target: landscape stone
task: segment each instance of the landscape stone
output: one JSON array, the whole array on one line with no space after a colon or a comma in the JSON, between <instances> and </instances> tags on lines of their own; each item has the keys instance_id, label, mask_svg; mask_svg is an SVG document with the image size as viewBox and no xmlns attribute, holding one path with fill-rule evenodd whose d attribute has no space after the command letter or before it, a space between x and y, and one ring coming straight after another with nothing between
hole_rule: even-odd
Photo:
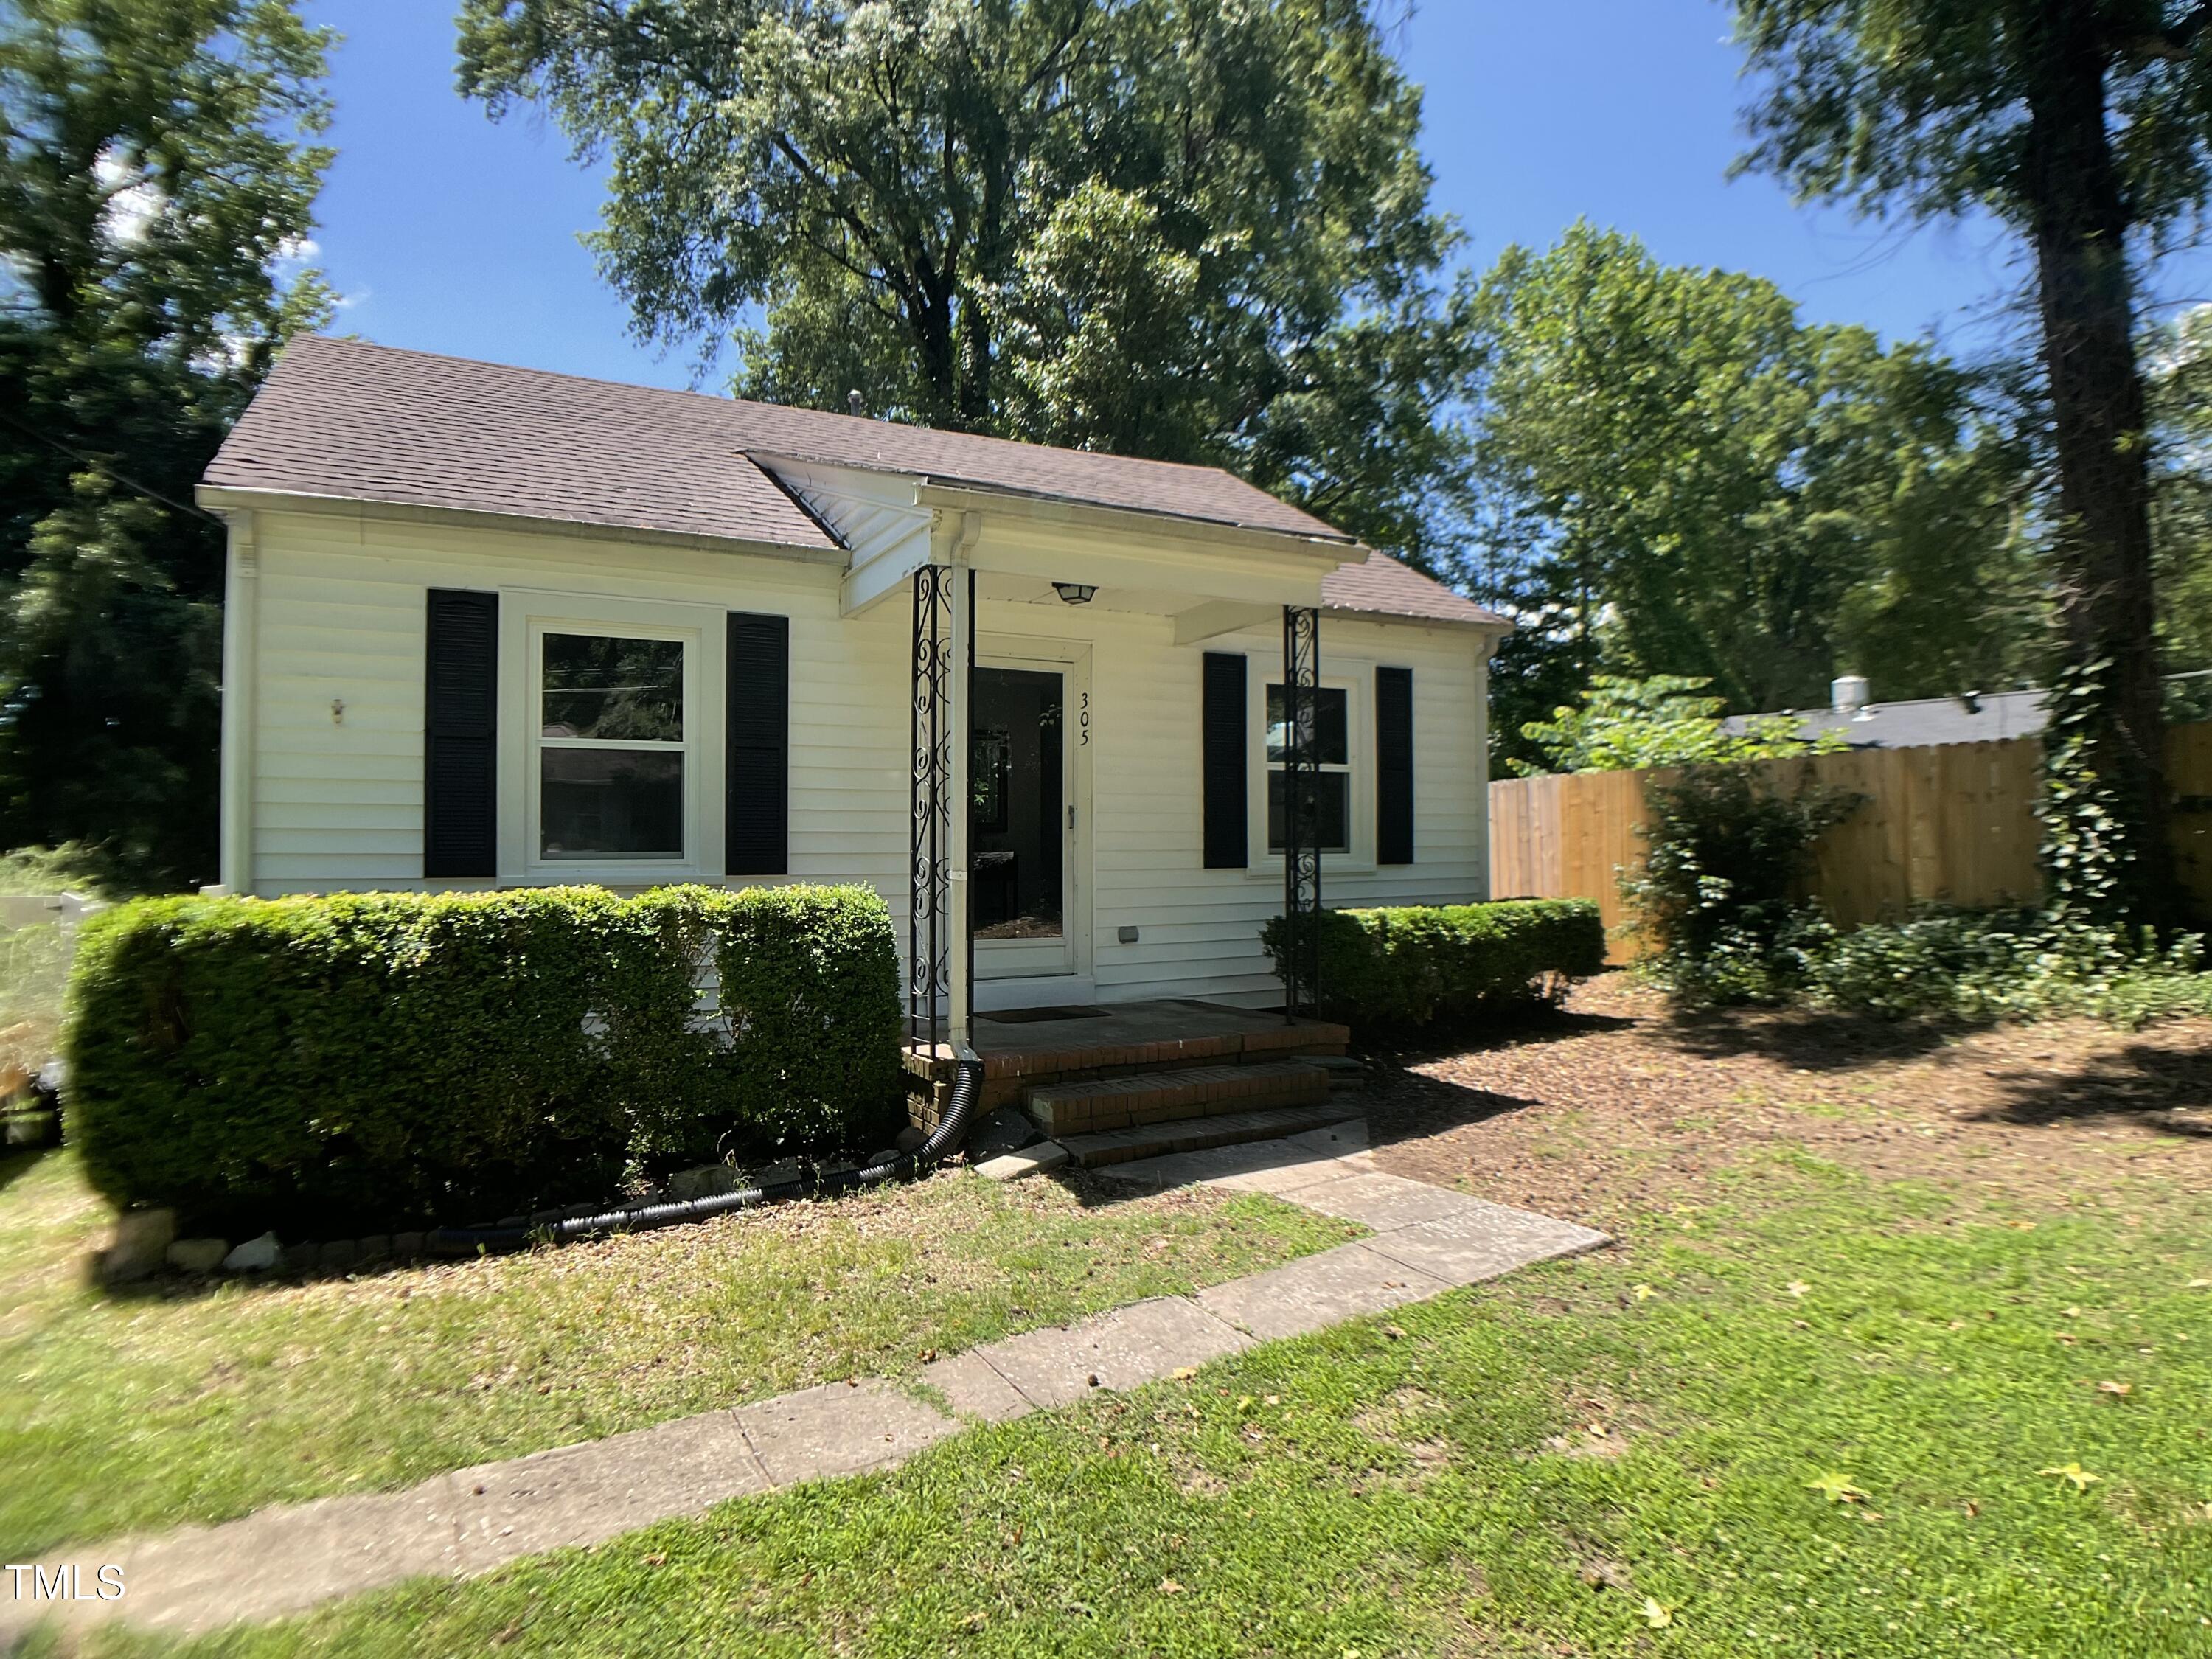
<instances>
[{"instance_id":1,"label":"landscape stone","mask_svg":"<svg viewBox=\"0 0 2212 1659\"><path fill-rule=\"evenodd\" d=\"M164 1266L167 1250L176 1237L176 1212L167 1208L127 1210L117 1217L111 1241L100 1257L100 1278L110 1284L128 1282L146 1277Z\"/></svg>"},{"instance_id":2,"label":"landscape stone","mask_svg":"<svg viewBox=\"0 0 2212 1659\"><path fill-rule=\"evenodd\" d=\"M928 1138L927 1133L916 1127L909 1126L900 1131L895 1139L896 1148L902 1152L911 1152L919 1149Z\"/></svg>"},{"instance_id":3,"label":"landscape stone","mask_svg":"<svg viewBox=\"0 0 2212 1659\"><path fill-rule=\"evenodd\" d=\"M388 1259L392 1255L392 1240L388 1236L370 1235L363 1237L359 1242L360 1258L362 1262L377 1261Z\"/></svg>"},{"instance_id":4,"label":"landscape stone","mask_svg":"<svg viewBox=\"0 0 2212 1659\"><path fill-rule=\"evenodd\" d=\"M223 1257L223 1271L228 1274L264 1274L283 1259L283 1246L276 1243L276 1233L265 1231L257 1239L249 1239Z\"/></svg>"},{"instance_id":5,"label":"landscape stone","mask_svg":"<svg viewBox=\"0 0 2212 1659\"><path fill-rule=\"evenodd\" d=\"M686 1201L728 1193L738 1189L741 1183L740 1173L729 1164L719 1163L679 1170L670 1180L667 1194L671 1199Z\"/></svg>"},{"instance_id":6,"label":"landscape stone","mask_svg":"<svg viewBox=\"0 0 2212 1659\"><path fill-rule=\"evenodd\" d=\"M1041 1139L1041 1133L1028 1115L1017 1107L1008 1106L992 1111L971 1129L965 1144L970 1160L978 1163L1029 1146Z\"/></svg>"},{"instance_id":7,"label":"landscape stone","mask_svg":"<svg viewBox=\"0 0 2212 1659\"><path fill-rule=\"evenodd\" d=\"M326 1242L320 1247L316 1258L316 1270L325 1273L339 1273L350 1270L355 1265L359 1254L357 1243L353 1239Z\"/></svg>"},{"instance_id":8,"label":"landscape stone","mask_svg":"<svg viewBox=\"0 0 2212 1659\"><path fill-rule=\"evenodd\" d=\"M1066 1164L1071 1157L1066 1148L1057 1142L1049 1140L1017 1151L988 1158L975 1165L975 1173L990 1181L1005 1182L1052 1170Z\"/></svg>"},{"instance_id":9,"label":"landscape stone","mask_svg":"<svg viewBox=\"0 0 2212 1659\"><path fill-rule=\"evenodd\" d=\"M424 1235L419 1231L410 1231L393 1235L392 1240L392 1255L398 1261L410 1261L419 1258L423 1252Z\"/></svg>"},{"instance_id":10,"label":"landscape stone","mask_svg":"<svg viewBox=\"0 0 2212 1659\"><path fill-rule=\"evenodd\" d=\"M221 1265L230 1249L228 1240L215 1237L196 1237L173 1241L167 1248L164 1256L168 1266L183 1272L198 1274L211 1273Z\"/></svg>"}]
</instances>

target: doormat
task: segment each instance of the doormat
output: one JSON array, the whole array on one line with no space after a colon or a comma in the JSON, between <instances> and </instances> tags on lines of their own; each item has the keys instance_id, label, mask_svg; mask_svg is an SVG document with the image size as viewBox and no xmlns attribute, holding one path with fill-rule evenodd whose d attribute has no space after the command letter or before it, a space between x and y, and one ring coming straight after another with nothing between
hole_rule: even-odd
<instances>
[{"instance_id":1,"label":"doormat","mask_svg":"<svg viewBox=\"0 0 2212 1659\"><path fill-rule=\"evenodd\" d=\"M975 1018L998 1023L1018 1024L1108 1017L1108 1011L1096 1006L1074 1006L1011 1010L977 1013Z\"/></svg>"}]
</instances>

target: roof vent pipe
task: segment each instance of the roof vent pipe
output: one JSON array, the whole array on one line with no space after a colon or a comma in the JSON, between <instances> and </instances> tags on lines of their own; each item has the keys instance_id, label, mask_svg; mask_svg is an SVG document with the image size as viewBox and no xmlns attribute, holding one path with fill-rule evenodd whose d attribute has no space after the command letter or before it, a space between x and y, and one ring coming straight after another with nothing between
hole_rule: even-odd
<instances>
[{"instance_id":1,"label":"roof vent pipe","mask_svg":"<svg viewBox=\"0 0 2212 1659\"><path fill-rule=\"evenodd\" d=\"M864 418L866 415L865 401L861 392L856 388L848 391L848 411L853 417Z\"/></svg>"},{"instance_id":2,"label":"roof vent pipe","mask_svg":"<svg viewBox=\"0 0 2212 1659\"><path fill-rule=\"evenodd\" d=\"M1864 677L1856 675L1844 675L1832 681L1832 701L1834 712L1846 717L1856 717L1866 707L1870 693L1869 681Z\"/></svg>"}]
</instances>

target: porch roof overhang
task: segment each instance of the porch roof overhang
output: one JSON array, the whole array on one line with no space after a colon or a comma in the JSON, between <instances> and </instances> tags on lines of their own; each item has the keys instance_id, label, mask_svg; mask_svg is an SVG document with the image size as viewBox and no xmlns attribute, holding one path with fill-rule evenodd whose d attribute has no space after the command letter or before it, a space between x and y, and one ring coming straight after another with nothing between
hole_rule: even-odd
<instances>
[{"instance_id":1,"label":"porch roof overhang","mask_svg":"<svg viewBox=\"0 0 2212 1659\"><path fill-rule=\"evenodd\" d=\"M1096 588L1095 608L1175 617L1179 641L1188 643L1277 617L1282 605L1319 605L1326 577L1364 550L1348 538L1318 538L915 479L904 498L912 516L908 532L854 548L854 562L843 584L842 609L855 616L899 593L921 564L957 562L975 573L979 599L1000 602L1058 604L1057 582Z\"/></svg>"}]
</instances>

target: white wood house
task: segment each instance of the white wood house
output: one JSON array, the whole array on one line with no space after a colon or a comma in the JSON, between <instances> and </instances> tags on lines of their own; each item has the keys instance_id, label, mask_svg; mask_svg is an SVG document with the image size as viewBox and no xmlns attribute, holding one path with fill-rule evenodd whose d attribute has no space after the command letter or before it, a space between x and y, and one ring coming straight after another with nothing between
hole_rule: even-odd
<instances>
[{"instance_id":1,"label":"white wood house","mask_svg":"<svg viewBox=\"0 0 2212 1659\"><path fill-rule=\"evenodd\" d=\"M238 892L801 880L873 884L915 941L942 923L934 949L954 1012L1184 998L1256 1007L1284 1003L1259 932L1285 905L1285 836L1314 840L1328 905L1468 901L1486 894L1486 666L1506 622L1224 472L918 429L876 420L611 384L319 337L295 341L210 468L198 499L229 523L222 879ZM1302 628L1303 671L1316 686L1285 675L1285 635ZM1285 757L1285 695L1312 741ZM1313 775L1303 794L1285 789L1285 758Z\"/></svg>"}]
</instances>

